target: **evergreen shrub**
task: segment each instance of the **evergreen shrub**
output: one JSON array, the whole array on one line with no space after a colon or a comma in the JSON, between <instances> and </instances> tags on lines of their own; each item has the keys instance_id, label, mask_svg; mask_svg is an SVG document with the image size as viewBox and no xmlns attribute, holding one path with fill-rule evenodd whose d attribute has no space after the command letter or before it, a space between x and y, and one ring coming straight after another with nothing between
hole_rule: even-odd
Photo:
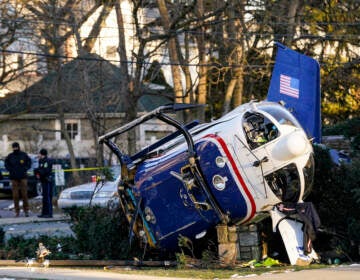
<instances>
[{"instance_id":1,"label":"evergreen shrub","mask_svg":"<svg viewBox=\"0 0 360 280\"><path fill-rule=\"evenodd\" d=\"M360 211L357 210L360 208L360 162L357 158L353 159L351 164L334 165L329 154L329 149L322 145L314 145L315 159L315 176L314 185L311 193L307 200L313 202L318 211L324 230L328 235L322 241L320 236L316 243L319 249L324 250L332 251L348 260L359 259L360 231Z\"/></svg>"},{"instance_id":2,"label":"evergreen shrub","mask_svg":"<svg viewBox=\"0 0 360 280\"><path fill-rule=\"evenodd\" d=\"M71 217L72 225L71 227L76 236L78 251L90 255L90 259L128 259L133 257L139 255L141 251L135 241L130 247L129 238L129 231L128 223L120 209L113 211L106 208L96 207L81 207L69 209L69 213Z\"/></svg>"}]
</instances>

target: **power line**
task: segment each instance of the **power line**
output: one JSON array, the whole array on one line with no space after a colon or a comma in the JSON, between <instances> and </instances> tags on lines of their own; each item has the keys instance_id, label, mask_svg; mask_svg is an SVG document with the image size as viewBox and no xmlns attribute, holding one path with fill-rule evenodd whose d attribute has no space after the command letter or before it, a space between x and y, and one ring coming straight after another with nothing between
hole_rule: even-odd
<instances>
[{"instance_id":1,"label":"power line","mask_svg":"<svg viewBox=\"0 0 360 280\"><path fill-rule=\"evenodd\" d=\"M350 22L328 22L324 21L315 23L319 26L326 26L330 25L341 26L360 26L360 21ZM243 11L246 14L253 15L253 13L257 13L267 7L263 4L253 5L251 2L244 6L248 8ZM97 5L92 5L87 8L83 8L76 6L71 8L71 14L84 14ZM61 25L64 24L69 25L67 26L76 25L68 22L60 21L47 21L33 20L34 23L55 24ZM9 20L23 22L26 15L32 15L33 13L26 8L26 5L21 6L29 11L23 18L17 19L0 19L3 20ZM65 7L58 5L49 5L56 11L66 12ZM274 26L278 26L282 25L286 26L290 23L283 21L285 22L269 22L270 25ZM147 20L152 20L159 19L158 15L151 16L143 14L142 17ZM221 22L226 22L235 21L239 19L238 17L228 18L226 16L225 21L221 19ZM141 5L141 9L151 9L154 7L149 8L145 0L145 5ZM234 6L230 4L226 9L233 9L238 10ZM308 22L300 22L299 25L303 26L308 24ZM97 10L99 10L104 6L102 5L97 6ZM348 12L351 13L358 14L356 10ZM116 27L107 27L109 28L118 29L117 25ZM214 21L212 21L208 24L214 24ZM129 14L124 13L124 17ZM129 23L124 24L134 24L133 22ZM14 5L16 3L8 3ZM180 5L183 6L190 6L188 5Z\"/></svg>"},{"instance_id":2,"label":"power line","mask_svg":"<svg viewBox=\"0 0 360 280\"><path fill-rule=\"evenodd\" d=\"M321 38L337 40L349 39L350 40L359 38L359 34L336 34L336 30L335 32L322 34L292 34L288 33L276 34L278 36L287 38L292 37L295 39L301 38L312 39ZM224 33L213 30L206 32L195 30L183 29L178 30L170 30L168 35L190 34L195 36L199 35L212 36L222 35ZM37 24L54 24L70 26L76 27L74 23L56 21L44 20L27 20L28 23ZM322 26L334 25L341 26L360 26L360 21L356 22L317 22L317 25ZM275 34L270 32L269 33L248 32L239 34L245 38L246 37L256 36L261 37L272 36ZM238 40L239 33L230 33L226 32L227 40ZM1 18L0 22L13 22L24 23L24 19L11 19ZM276 22L271 24L272 26L281 25L288 25L288 22ZM112 29L117 30L120 28L117 26L105 26L101 29ZM226 21L222 20L221 21L215 22L213 21L205 23L205 25L210 26L220 22L221 23ZM111 36L98 36L95 38L99 39L114 38ZM122 30L129 30L133 31L134 27L126 27ZM136 25L132 22L130 23L125 23L125 25ZM53 38L61 38L61 36L56 36ZM89 37L81 37L81 39L85 39ZM151 32L151 28L148 28L149 32ZM229 21L234 19L225 19ZM303 23L304 26L308 23ZM82 27L86 26L83 23Z\"/></svg>"},{"instance_id":3,"label":"power line","mask_svg":"<svg viewBox=\"0 0 360 280\"><path fill-rule=\"evenodd\" d=\"M7 51L3 51L3 53L8 53L28 55L38 56L45 57L54 58L69 59L73 59L89 61L110 62L133 64L138 64L151 65L153 62L144 61L140 63L138 63L134 61L128 61L130 60L125 61L109 59L104 59L92 57L87 57L58 55L53 55L41 53L33 52L17 51L5 50ZM195 67L202 66L213 67L220 64L211 64L189 63L180 63L162 62L158 62L158 64L165 66L187 66L191 67L191 66ZM253 68L261 68L268 67L265 65L254 65L232 64L224 63L220 65L222 66L220 67L229 67L236 68L240 67Z\"/></svg>"},{"instance_id":4,"label":"power line","mask_svg":"<svg viewBox=\"0 0 360 280\"><path fill-rule=\"evenodd\" d=\"M277 36L287 38L292 36L295 40L300 38L305 39L330 39L334 40L351 39L360 39L360 34L338 34L335 32L329 33L321 32L324 34L310 34L304 33L300 34L286 33L270 33L272 32L264 33L252 32L230 33L226 32L227 37L221 40L239 40L239 34L241 38L242 37L250 37L254 36L261 37ZM223 32L212 31L208 30L204 32L202 31L189 30L181 29L183 30L169 31L168 34L170 35L174 34L178 35L185 34L190 34L195 36L200 35L211 36L216 37L217 35L221 35L226 33ZM80 39L96 38L97 39L113 39L115 36L107 35L99 35L95 37L81 36ZM32 33L34 38L33 30L23 30L24 37L30 38L32 37L28 35ZM123 28L123 30L129 30L133 31L133 28ZM54 39L62 38L62 36L53 36ZM106 27L102 27L102 29L106 29ZM108 29L113 29L112 27ZM148 31L151 33L151 30ZM359 24L360 27L360 21ZM119 30L119 28L116 29Z\"/></svg>"},{"instance_id":5,"label":"power line","mask_svg":"<svg viewBox=\"0 0 360 280\"><path fill-rule=\"evenodd\" d=\"M330 34L328 33L319 35L311 34L301 34L279 33L261 33L253 32L255 33L248 32L250 33L240 33L236 36L230 37L228 32L226 38L221 38L222 41L226 40L227 41L234 41L238 40L243 37L250 37L255 36L264 38L265 37L272 37L275 35L279 37L283 37L285 38L290 37L295 40L300 38L305 39L330 39L334 40L351 39L360 39L360 35L354 34ZM185 33L190 33L194 35L203 35L216 37L216 35L221 35L224 33L216 32L207 33L183 31ZM95 37L81 36L80 39L96 38L97 39L114 39L114 36L108 35L109 36L103 35L99 35ZM63 38L60 36L55 36L52 38L56 39ZM29 38L35 37L35 35L31 36L23 36ZM179 34L180 32L175 32ZM241 35L240 37L239 39L239 35Z\"/></svg>"},{"instance_id":6,"label":"power line","mask_svg":"<svg viewBox=\"0 0 360 280\"><path fill-rule=\"evenodd\" d=\"M109 62L118 63L137 64L150 65L154 62L144 61L138 64L136 61L132 61L128 60L124 61L111 59L104 59L93 57L68 56L62 55L53 55L35 52L15 51L7 50L1 52L5 53L20 54L37 56L53 58L70 59L74 59L81 60L90 61ZM247 64L247 65L242 64L218 63L208 63L204 64L196 63L181 63L161 62L157 61L159 65L166 66L177 66L200 67L210 67L221 68L225 67L230 68L265 68L273 66L273 62L269 63L266 65ZM328 64L335 65L341 65L351 63L352 62L330 63L322 63L323 66Z\"/></svg>"},{"instance_id":7,"label":"power line","mask_svg":"<svg viewBox=\"0 0 360 280\"><path fill-rule=\"evenodd\" d=\"M0 20L3 23L16 23L23 24L27 23L34 24L42 24L40 23L46 24L63 25L75 27L78 27L78 24L71 22L68 20L55 20L54 18L50 19L44 19L40 20L40 19L27 18L25 16L21 18L6 18L2 17ZM360 21L342 21L344 22L336 21L317 21L316 24L318 26L360 26ZM239 20L239 17L230 18L224 17L223 19L219 20L204 21L204 25L212 25L222 23L226 24L230 22ZM267 24L273 26L288 26L290 22L283 21L285 22L261 22L259 23ZM143 14L142 19L144 19L142 23L145 24L149 23L150 20L160 19L160 16L153 16L153 17L146 15L145 17ZM309 24L309 22L298 22L297 25L301 26L305 26ZM128 22L125 21L124 24L127 25L135 25L134 21ZM109 26L105 28L117 29L119 26ZM50 13L47 17L51 17Z\"/></svg>"},{"instance_id":8,"label":"power line","mask_svg":"<svg viewBox=\"0 0 360 280\"><path fill-rule=\"evenodd\" d=\"M32 20L21 18L23 19L15 18L1 18L0 21L2 23L19 23L23 24L27 23L32 24L44 24L48 25L50 24L59 25L64 25L70 27L80 27L76 23L72 23L68 21L43 20L39 20L31 19ZM360 20L355 22L316 22L316 25L321 26L327 26L331 25L336 26L353 26L355 27L360 26ZM214 21L209 21L204 23L205 26L218 24L221 23L227 23L233 20L238 20L238 17L233 19L229 19ZM276 26L287 26L290 24L287 22L266 22L262 24ZM113 29L117 30L120 27L116 26L105 26L101 28L108 29ZM308 22L304 22L296 24L300 26L305 26L309 24ZM124 22L124 25L135 25L135 22ZM126 30L133 29L131 28L123 28ZM154 17L154 19L159 19L159 17ZM170 31L171 32L176 32L176 30ZM195 31L187 31L190 32L197 32ZM82 26L86 26L83 23Z\"/></svg>"}]
</instances>

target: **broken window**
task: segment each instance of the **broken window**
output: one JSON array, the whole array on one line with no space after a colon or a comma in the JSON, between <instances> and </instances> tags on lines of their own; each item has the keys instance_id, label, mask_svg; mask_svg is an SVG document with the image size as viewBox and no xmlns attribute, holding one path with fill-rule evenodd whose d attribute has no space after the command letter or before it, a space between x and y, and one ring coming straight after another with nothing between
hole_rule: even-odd
<instances>
[{"instance_id":1,"label":"broken window","mask_svg":"<svg viewBox=\"0 0 360 280\"><path fill-rule=\"evenodd\" d=\"M299 173L295 164L292 163L266 176L265 177L266 181L273 192L281 201L286 202L296 202L299 200L301 188L301 184L300 180Z\"/></svg>"}]
</instances>

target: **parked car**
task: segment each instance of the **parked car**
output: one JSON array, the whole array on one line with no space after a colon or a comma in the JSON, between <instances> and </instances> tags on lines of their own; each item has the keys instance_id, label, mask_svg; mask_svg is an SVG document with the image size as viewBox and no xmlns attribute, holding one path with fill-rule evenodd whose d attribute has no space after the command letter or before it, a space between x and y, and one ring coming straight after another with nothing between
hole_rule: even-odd
<instances>
[{"instance_id":1,"label":"parked car","mask_svg":"<svg viewBox=\"0 0 360 280\"><path fill-rule=\"evenodd\" d=\"M28 192L29 196L37 196L42 194L42 189L41 184L34 174L34 169L38 167L38 160L37 156L33 155L29 155L32 161L32 165L30 169L28 171ZM4 159L0 159L0 193L7 194L11 194L12 192L12 188L11 181L9 178L9 172L6 170L5 165Z\"/></svg>"},{"instance_id":2,"label":"parked car","mask_svg":"<svg viewBox=\"0 0 360 280\"><path fill-rule=\"evenodd\" d=\"M119 202L118 185L120 178L120 169L120 166L110 167L113 175L113 180L95 180L95 179L90 182L65 189L60 193L57 203L59 208L64 209L75 207L84 207L95 206L106 207L112 210L119 208Z\"/></svg>"}]
</instances>

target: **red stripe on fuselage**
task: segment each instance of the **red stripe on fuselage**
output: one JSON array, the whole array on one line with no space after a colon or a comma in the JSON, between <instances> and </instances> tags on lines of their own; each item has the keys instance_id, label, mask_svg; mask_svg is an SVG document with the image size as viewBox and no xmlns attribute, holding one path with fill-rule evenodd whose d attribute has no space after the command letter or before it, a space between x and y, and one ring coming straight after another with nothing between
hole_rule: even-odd
<instances>
[{"instance_id":1,"label":"red stripe on fuselage","mask_svg":"<svg viewBox=\"0 0 360 280\"><path fill-rule=\"evenodd\" d=\"M244 221L242 222L244 223L251 219L255 214L256 205L254 199L251 194L242 177L237 167L236 166L235 161L225 143L223 139L217 135L213 134L209 134L204 137L210 137L218 141L226 155L235 173L237 178L241 184L242 187L251 205L251 212L249 217Z\"/></svg>"}]
</instances>

